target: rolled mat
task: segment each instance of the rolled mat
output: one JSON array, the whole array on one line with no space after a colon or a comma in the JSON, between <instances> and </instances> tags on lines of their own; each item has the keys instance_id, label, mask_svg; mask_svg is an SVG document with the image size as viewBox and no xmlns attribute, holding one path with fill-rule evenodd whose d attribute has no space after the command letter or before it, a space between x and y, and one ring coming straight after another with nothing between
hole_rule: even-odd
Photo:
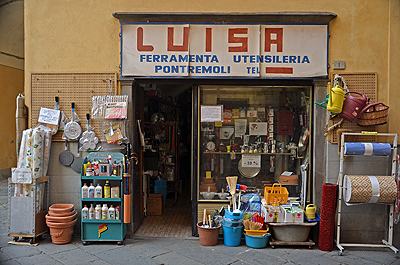
<instances>
[{"instance_id":1,"label":"rolled mat","mask_svg":"<svg viewBox=\"0 0 400 265\"><path fill-rule=\"evenodd\" d=\"M131 194L128 195L124 194L123 197L124 202L123 217L123 222L126 223L130 223L131 221Z\"/></svg>"},{"instance_id":2,"label":"rolled mat","mask_svg":"<svg viewBox=\"0 0 400 265\"><path fill-rule=\"evenodd\" d=\"M351 205L366 203L379 203L390 204L394 202L397 196L397 186L394 178L390 176L378 176L356 175L345 175L344 180L344 187L345 187L343 196L346 204Z\"/></svg>"},{"instance_id":3,"label":"rolled mat","mask_svg":"<svg viewBox=\"0 0 400 265\"><path fill-rule=\"evenodd\" d=\"M319 239L318 248L323 251L332 251L333 249L335 223L337 190L337 184L326 184L324 183L322 187L321 206L320 214L320 218Z\"/></svg>"},{"instance_id":4,"label":"rolled mat","mask_svg":"<svg viewBox=\"0 0 400 265\"><path fill-rule=\"evenodd\" d=\"M350 142L346 142L345 145L344 151L344 155L366 155L383 156L387 156L391 154L391 145L388 143L372 143Z\"/></svg>"}]
</instances>

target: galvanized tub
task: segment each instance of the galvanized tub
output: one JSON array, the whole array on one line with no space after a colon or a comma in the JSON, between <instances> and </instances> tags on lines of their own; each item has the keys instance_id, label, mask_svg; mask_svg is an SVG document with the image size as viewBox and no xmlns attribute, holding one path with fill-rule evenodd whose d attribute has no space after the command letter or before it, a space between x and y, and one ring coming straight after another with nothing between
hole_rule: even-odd
<instances>
[{"instance_id":1,"label":"galvanized tub","mask_svg":"<svg viewBox=\"0 0 400 265\"><path fill-rule=\"evenodd\" d=\"M309 233L311 228L317 224L317 222L313 222L311 223L268 223L269 227L270 227L273 238L279 241L288 242L303 242L308 240Z\"/></svg>"}]
</instances>

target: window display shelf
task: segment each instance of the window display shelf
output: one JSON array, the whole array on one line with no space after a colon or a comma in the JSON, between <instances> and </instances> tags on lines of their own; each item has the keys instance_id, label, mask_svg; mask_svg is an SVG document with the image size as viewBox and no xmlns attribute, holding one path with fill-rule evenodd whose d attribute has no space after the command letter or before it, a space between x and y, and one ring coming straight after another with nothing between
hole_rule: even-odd
<instances>
[{"instance_id":1,"label":"window display shelf","mask_svg":"<svg viewBox=\"0 0 400 265\"><path fill-rule=\"evenodd\" d=\"M109 223L118 224L122 223L122 220L121 219L117 220L101 219L82 219L82 223Z\"/></svg>"}]
</instances>

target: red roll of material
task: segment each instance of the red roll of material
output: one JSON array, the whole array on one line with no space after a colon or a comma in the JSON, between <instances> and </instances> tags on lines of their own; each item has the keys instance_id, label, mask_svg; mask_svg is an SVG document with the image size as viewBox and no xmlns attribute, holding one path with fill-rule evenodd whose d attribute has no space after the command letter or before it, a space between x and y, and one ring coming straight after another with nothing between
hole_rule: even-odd
<instances>
[{"instance_id":1,"label":"red roll of material","mask_svg":"<svg viewBox=\"0 0 400 265\"><path fill-rule=\"evenodd\" d=\"M320 216L320 220L319 239L318 248L323 251L333 251L333 246L335 230L335 221L337 198L337 184L325 184L324 182L322 189L321 205Z\"/></svg>"}]
</instances>

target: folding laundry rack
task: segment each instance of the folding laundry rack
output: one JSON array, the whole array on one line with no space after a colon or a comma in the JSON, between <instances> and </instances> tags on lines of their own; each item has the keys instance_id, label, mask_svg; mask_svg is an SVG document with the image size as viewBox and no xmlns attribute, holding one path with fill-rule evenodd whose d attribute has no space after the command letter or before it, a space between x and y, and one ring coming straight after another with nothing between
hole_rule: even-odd
<instances>
[{"instance_id":1,"label":"folding laundry rack","mask_svg":"<svg viewBox=\"0 0 400 265\"><path fill-rule=\"evenodd\" d=\"M337 233L336 244L340 251L339 255L342 255L345 246L354 247L387 247L393 250L397 255L398 249L392 245L393 237L394 210L394 203L390 204L387 240L383 239L382 242L384 244L372 244L350 243L340 243L341 219L341 213L342 193L344 189L343 184L344 151L345 141L345 135L354 136L363 136L367 135L369 136L373 135L387 137L393 137L393 145L391 154L392 156L392 171L391 175L394 179L396 176L396 167L397 159L396 161L397 151L397 139L398 135L393 133L362 132L360 133L349 133L345 132L341 134L340 164L338 184L339 184L338 206L338 210Z\"/></svg>"}]
</instances>

